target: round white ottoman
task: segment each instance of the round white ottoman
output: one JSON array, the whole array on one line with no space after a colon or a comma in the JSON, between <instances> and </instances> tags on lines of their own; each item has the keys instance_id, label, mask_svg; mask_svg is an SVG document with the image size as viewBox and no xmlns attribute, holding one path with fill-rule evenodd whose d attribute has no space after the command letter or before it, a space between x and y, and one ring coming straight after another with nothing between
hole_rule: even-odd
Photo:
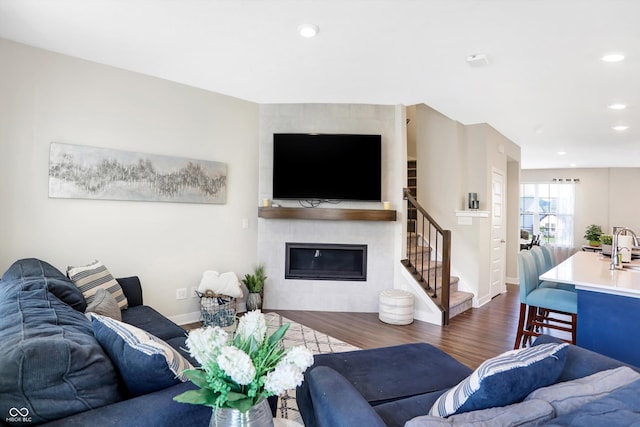
<instances>
[{"instance_id":1,"label":"round white ottoman","mask_svg":"<svg viewBox=\"0 0 640 427\"><path fill-rule=\"evenodd\" d=\"M379 293L379 320L388 324L401 325L406 325L413 322L414 306L414 295L407 291L394 289L388 289Z\"/></svg>"}]
</instances>

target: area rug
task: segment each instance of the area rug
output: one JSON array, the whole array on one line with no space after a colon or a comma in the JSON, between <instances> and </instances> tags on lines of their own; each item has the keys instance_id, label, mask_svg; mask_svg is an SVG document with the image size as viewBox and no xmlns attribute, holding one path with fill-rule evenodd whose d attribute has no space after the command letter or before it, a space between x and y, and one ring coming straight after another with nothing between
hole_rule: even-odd
<instances>
[{"instance_id":1,"label":"area rug","mask_svg":"<svg viewBox=\"0 0 640 427\"><path fill-rule=\"evenodd\" d=\"M265 319L267 322L269 334L272 333L285 323L290 323L290 326L282 341L286 348L302 345L309 349L314 354L333 353L357 350L360 349L337 339L288 319L276 313L265 313ZM288 391L278 399L277 417L289 419L304 424L297 406L295 394L295 388Z\"/></svg>"}]
</instances>

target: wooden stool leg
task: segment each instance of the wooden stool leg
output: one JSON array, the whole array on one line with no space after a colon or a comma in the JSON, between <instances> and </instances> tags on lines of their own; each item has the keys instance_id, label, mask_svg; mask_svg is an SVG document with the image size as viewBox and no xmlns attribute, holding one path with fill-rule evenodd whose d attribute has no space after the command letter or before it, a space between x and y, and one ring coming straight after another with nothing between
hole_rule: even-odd
<instances>
[{"instance_id":1,"label":"wooden stool leg","mask_svg":"<svg viewBox=\"0 0 640 427\"><path fill-rule=\"evenodd\" d=\"M517 330L516 339L514 345L514 349L517 349L521 347L522 343L523 335L523 331L525 327L525 322L526 304L521 304L520 308L519 321Z\"/></svg>"},{"instance_id":2,"label":"wooden stool leg","mask_svg":"<svg viewBox=\"0 0 640 427\"><path fill-rule=\"evenodd\" d=\"M577 313L576 315L575 313L571 315L572 319L572 344L574 344L575 345L577 341Z\"/></svg>"}]
</instances>

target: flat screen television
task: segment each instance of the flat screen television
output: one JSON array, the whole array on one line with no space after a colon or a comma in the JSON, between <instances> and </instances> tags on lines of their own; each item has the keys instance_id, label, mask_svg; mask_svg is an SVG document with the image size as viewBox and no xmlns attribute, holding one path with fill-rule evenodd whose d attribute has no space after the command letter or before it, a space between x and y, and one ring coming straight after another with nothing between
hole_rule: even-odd
<instances>
[{"instance_id":1,"label":"flat screen television","mask_svg":"<svg viewBox=\"0 0 640 427\"><path fill-rule=\"evenodd\" d=\"M381 135L349 134L307 134L279 133L274 135L273 168L273 199L326 200L381 201Z\"/></svg>"}]
</instances>

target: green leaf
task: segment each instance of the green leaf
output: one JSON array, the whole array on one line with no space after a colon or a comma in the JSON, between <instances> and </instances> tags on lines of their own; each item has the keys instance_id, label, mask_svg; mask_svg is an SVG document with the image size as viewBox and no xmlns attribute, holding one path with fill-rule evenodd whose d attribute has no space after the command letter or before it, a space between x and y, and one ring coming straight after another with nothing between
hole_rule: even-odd
<instances>
[{"instance_id":1,"label":"green leaf","mask_svg":"<svg viewBox=\"0 0 640 427\"><path fill-rule=\"evenodd\" d=\"M227 400L230 402L232 402L247 398L247 396L246 394L229 391L227 395Z\"/></svg>"},{"instance_id":2,"label":"green leaf","mask_svg":"<svg viewBox=\"0 0 640 427\"><path fill-rule=\"evenodd\" d=\"M290 323L285 323L268 338L268 343L271 347L272 346L278 343L284 336L286 332L290 326Z\"/></svg>"},{"instance_id":3,"label":"green leaf","mask_svg":"<svg viewBox=\"0 0 640 427\"><path fill-rule=\"evenodd\" d=\"M231 408L236 409L242 412L247 412L253 405L254 404L253 399L249 398L233 401L229 401L227 405Z\"/></svg>"},{"instance_id":4,"label":"green leaf","mask_svg":"<svg viewBox=\"0 0 640 427\"><path fill-rule=\"evenodd\" d=\"M182 372L187 378L197 386L201 388L208 388L208 383L206 377L206 375L204 371L200 369L188 369Z\"/></svg>"},{"instance_id":5,"label":"green leaf","mask_svg":"<svg viewBox=\"0 0 640 427\"><path fill-rule=\"evenodd\" d=\"M173 398L177 402L203 405L211 407L216 407L216 402L217 394L210 390L206 389L200 389L196 390L190 390L178 395Z\"/></svg>"}]
</instances>

